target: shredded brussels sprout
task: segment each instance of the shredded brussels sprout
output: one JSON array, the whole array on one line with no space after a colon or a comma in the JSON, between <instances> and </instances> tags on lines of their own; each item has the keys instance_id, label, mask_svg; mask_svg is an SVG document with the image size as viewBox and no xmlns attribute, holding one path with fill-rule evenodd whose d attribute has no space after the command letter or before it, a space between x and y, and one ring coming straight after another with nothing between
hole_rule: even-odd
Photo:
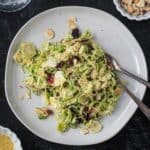
<instances>
[{"instance_id":1,"label":"shredded brussels sprout","mask_svg":"<svg viewBox=\"0 0 150 150\"><path fill-rule=\"evenodd\" d=\"M93 133L99 132L103 126L98 121L104 116L111 114L121 94L122 89L116 80L116 77L114 73L108 65L105 56L104 51L93 41L91 33L88 31L86 31L79 36L80 37L74 39L70 33L60 42L54 43L43 43L38 51L33 44L28 42L22 43L19 46L14 56L15 62L21 65L23 69L28 75L24 82L27 88L31 90L35 94L43 96L45 101L45 105L51 105L55 109L56 113L56 118L58 122L57 130L61 132L66 131L71 128L77 128L81 124L87 129ZM43 115L39 117L43 119Z\"/></svg>"}]
</instances>

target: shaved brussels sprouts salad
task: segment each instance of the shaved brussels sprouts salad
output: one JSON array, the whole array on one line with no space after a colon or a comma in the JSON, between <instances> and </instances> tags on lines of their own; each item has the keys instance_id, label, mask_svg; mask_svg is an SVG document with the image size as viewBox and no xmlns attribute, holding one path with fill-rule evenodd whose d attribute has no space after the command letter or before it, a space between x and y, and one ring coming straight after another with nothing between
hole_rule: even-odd
<instances>
[{"instance_id":1,"label":"shaved brussels sprouts salad","mask_svg":"<svg viewBox=\"0 0 150 150\"><path fill-rule=\"evenodd\" d=\"M103 49L95 43L91 34L88 30L80 34L76 28L75 31L67 34L65 38L58 42L49 42L43 43L38 50L33 43L27 42L22 42L19 46L13 57L14 61L21 66L27 75L26 79L24 81L25 86L30 89L32 93L43 96L45 101L45 106L51 106L55 110L54 114L58 123L57 130L61 132L64 132L71 128L75 128L79 127L82 128L84 134L91 133L95 133L99 132L102 128L100 121L101 118L112 113L117 102L120 96L122 91L121 86L117 83L115 74L112 70L107 63ZM77 36L71 33L75 33L78 32Z\"/></svg>"}]
</instances>

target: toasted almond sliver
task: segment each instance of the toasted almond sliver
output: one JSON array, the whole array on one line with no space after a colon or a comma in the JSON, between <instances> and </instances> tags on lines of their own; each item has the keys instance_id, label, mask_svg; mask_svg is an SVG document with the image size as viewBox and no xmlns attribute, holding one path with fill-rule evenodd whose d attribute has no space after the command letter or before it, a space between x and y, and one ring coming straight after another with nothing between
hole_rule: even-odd
<instances>
[{"instance_id":1,"label":"toasted almond sliver","mask_svg":"<svg viewBox=\"0 0 150 150\"><path fill-rule=\"evenodd\" d=\"M131 5L133 0L122 0L122 2L128 5Z\"/></svg>"},{"instance_id":2,"label":"toasted almond sliver","mask_svg":"<svg viewBox=\"0 0 150 150\"><path fill-rule=\"evenodd\" d=\"M82 128L80 131L81 134L84 135L88 134L89 132L88 128Z\"/></svg>"},{"instance_id":3,"label":"toasted almond sliver","mask_svg":"<svg viewBox=\"0 0 150 150\"><path fill-rule=\"evenodd\" d=\"M129 13L133 13L133 7L130 5L127 6L127 10Z\"/></svg>"},{"instance_id":4,"label":"toasted almond sliver","mask_svg":"<svg viewBox=\"0 0 150 150\"><path fill-rule=\"evenodd\" d=\"M74 16L70 17L69 20L71 20L75 22L77 22L77 18Z\"/></svg>"},{"instance_id":5,"label":"toasted almond sliver","mask_svg":"<svg viewBox=\"0 0 150 150\"><path fill-rule=\"evenodd\" d=\"M136 6L140 8L145 6L145 1L144 0L140 0L134 4L136 5Z\"/></svg>"},{"instance_id":6,"label":"toasted almond sliver","mask_svg":"<svg viewBox=\"0 0 150 150\"><path fill-rule=\"evenodd\" d=\"M55 32L51 29L47 29L44 33L45 37L49 39L53 39L55 35Z\"/></svg>"},{"instance_id":7,"label":"toasted almond sliver","mask_svg":"<svg viewBox=\"0 0 150 150\"><path fill-rule=\"evenodd\" d=\"M75 29L77 26L76 21L77 21L76 17L70 17L68 20L68 25L70 29Z\"/></svg>"},{"instance_id":8,"label":"toasted almond sliver","mask_svg":"<svg viewBox=\"0 0 150 150\"><path fill-rule=\"evenodd\" d=\"M50 115L51 113L51 112L48 108L44 107L40 108L41 107L36 107L35 110L36 113L39 114L43 114L44 113L46 115Z\"/></svg>"}]
</instances>

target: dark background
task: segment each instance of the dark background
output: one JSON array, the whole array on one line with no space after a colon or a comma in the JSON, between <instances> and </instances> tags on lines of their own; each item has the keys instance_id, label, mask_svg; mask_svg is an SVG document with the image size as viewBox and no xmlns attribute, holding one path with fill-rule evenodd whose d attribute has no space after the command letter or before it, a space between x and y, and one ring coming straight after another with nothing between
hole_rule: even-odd
<instances>
[{"instance_id":1,"label":"dark background","mask_svg":"<svg viewBox=\"0 0 150 150\"><path fill-rule=\"evenodd\" d=\"M150 123L138 109L131 119L127 124L121 131L121 132L114 137L110 140L101 144L90 146L83 147L67 146L56 144L51 143L43 140L34 135L21 124L16 118L13 114L8 105L6 101L4 90L4 79L5 63L9 45L14 36L22 25L35 15L47 9L59 6L72 5L77 5L93 7L99 9L106 11L118 18L121 22L125 24L134 35L140 44L144 52L147 62L149 71L150 69L150 20L137 22L128 20L120 15L115 8L113 4L112 0L33 0L26 8L21 11L14 13L4 13L0 12L0 125L7 127L13 130L17 134L21 141L23 146L24 150L150 150ZM147 90L144 100L145 103L150 106L150 90Z\"/></svg>"}]
</instances>

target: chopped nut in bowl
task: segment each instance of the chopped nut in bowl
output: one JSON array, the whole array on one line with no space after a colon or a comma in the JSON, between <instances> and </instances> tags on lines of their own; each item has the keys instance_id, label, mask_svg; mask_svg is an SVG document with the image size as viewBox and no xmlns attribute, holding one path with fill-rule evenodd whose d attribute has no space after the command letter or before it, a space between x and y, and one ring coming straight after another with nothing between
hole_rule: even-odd
<instances>
[{"instance_id":1,"label":"chopped nut in bowl","mask_svg":"<svg viewBox=\"0 0 150 150\"><path fill-rule=\"evenodd\" d=\"M21 143L19 139L16 134L9 129L2 126L0 126L0 150L23 150Z\"/></svg>"},{"instance_id":2,"label":"chopped nut in bowl","mask_svg":"<svg viewBox=\"0 0 150 150\"><path fill-rule=\"evenodd\" d=\"M138 21L150 19L150 0L113 0L113 1L115 5L117 10L124 16L131 20L135 20Z\"/></svg>"}]
</instances>

